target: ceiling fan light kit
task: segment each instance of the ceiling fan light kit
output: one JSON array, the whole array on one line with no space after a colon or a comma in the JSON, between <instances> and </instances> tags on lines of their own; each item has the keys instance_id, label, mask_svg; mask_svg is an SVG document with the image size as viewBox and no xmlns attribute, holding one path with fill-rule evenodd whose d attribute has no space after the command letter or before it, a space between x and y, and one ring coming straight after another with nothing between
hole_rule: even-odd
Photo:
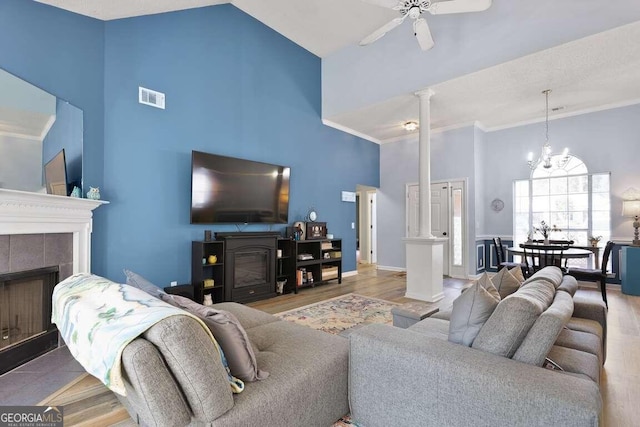
<instances>
[{"instance_id":1,"label":"ceiling fan light kit","mask_svg":"<svg viewBox=\"0 0 640 427\"><path fill-rule=\"evenodd\" d=\"M427 20L421 16L426 12L435 15L474 12L479 12L487 9L492 5L492 0L444 0L436 2L425 0L364 0L365 2L398 11L401 16L392 20L361 40L360 45L365 46L375 42L387 33L403 23L408 17L414 21L413 26L414 34L421 49L425 52L435 46Z\"/></svg>"}]
</instances>

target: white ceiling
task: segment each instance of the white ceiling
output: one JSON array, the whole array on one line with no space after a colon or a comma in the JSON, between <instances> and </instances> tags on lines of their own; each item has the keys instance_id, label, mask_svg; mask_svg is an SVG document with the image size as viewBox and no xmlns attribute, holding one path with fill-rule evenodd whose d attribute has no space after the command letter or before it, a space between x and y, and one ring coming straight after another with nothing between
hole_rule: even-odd
<instances>
[{"instance_id":1,"label":"white ceiling","mask_svg":"<svg viewBox=\"0 0 640 427\"><path fill-rule=\"evenodd\" d=\"M550 113L551 119L617 106L640 103L640 21L549 49L435 85L431 86L435 94L431 100L432 129L445 129L478 123L484 130L493 130L527 122L543 120L545 115L545 99L541 92L545 89L552 89L550 96L550 108L564 107L560 111ZM404 94L374 105L328 118L332 122L373 138L378 141L387 141L405 137L409 134L401 126L406 120L418 120L418 102L414 94Z\"/></svg>"},{"instance_id":2,"label":"white ceiling","mask_svg":"<svg viewBox=\"0 0 640 427\"><path fill-rule=\"evenodd\" d=\"M489 130L524 122L539 120L544 117L544 97L539 93L548 87L553 90L550 99L551 107L564 106L557 114L564 116L611 106L635 103L640 97L640 21L632 24L548 49L470 74L441 82L432 86L436 93L432 100L433 128L443 129L477 123ZM316 55L323 57L352 46L375 29L396 16L396 12L371 5L359 0L237 0L230 1L196 0L36 0L41 2L99 19L108 20L227 3L232 4ZM324 118L327 122L377 142L394 140L408 136L399 124L410 119L417 119L417 101L411 93L397 93L383 102ZM547 9L529 17L539 23L540 33L535 36L556 40L558 23L553 11ZM633 4L633 0L610 0L610 6L601 5L601 13L608 15L624 13L623 4ZM494 7L523 8L531 4L510 0L494 0ZM419 50L416 44L402 44L398 49ZM449 22L449 33L455 28L456 16L449 20L440 23ZM587 14L587 19L597 20L599 16ZM500 26L502 22L492 22L492 26ZM394 31L408 30L400 27Z\"/></svg>"}]
</instances>

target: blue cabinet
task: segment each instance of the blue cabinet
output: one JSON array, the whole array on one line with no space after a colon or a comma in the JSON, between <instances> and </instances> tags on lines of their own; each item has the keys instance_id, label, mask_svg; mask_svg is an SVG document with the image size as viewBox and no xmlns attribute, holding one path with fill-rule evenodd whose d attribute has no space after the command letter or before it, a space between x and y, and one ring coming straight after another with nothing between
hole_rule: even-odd
<instances>
[{"instance_id":1,"label":"blue cabinet","mask_svg":"<svg viewBox=\"0 0 640 427\"><path fill-rule=\"evenodd\" d=\"M622 289L622 293L630 295L640 296L640 247L627 246L622 248L621 269Z\"/></svg>"}]
</instances>

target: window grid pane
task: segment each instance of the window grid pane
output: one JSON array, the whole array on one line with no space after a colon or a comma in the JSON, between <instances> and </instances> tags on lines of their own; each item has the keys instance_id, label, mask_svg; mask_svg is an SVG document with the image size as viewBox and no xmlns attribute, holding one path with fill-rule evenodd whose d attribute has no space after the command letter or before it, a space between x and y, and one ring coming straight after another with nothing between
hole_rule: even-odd
<instances>
[{"instance_id":1,"label":"window grid pane","mask_svg":"<svg viewBox=\"0 0 640 427\"><path fill-rule=\"evenodd\" d=\"M599 246L603 246L610 238L611 207L610 202L610 177L608 173L588 175L586 165L573 157L569 169L574 173L567 176L533 173L533 179L514 181L514 244L525 241L529 233L543 221L550 225L556 225L563 232L552 232L550 238L574 240L577 246L586 246L590 244L589 238L593 236L601 236ZM589 266L586 259L581 260L571 260L570 264L577 266ZM537 233L533 238L542 238Z\"/></svg>"}]
</instances>

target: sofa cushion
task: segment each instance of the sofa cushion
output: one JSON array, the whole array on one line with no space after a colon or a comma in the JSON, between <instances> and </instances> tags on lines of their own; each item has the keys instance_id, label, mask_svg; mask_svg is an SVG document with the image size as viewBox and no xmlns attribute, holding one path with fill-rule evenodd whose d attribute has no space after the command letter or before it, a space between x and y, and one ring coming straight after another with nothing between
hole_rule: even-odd
<instances>
[{"instance_id":1,"label":"sofa cushion","mask_svg":"<svg viewBox=\"0 0 640 427\"><path fill-rule=\"evenodd\" d=\"M524 285L515 293L507 297L500 302L492 314L482 327L472 345L476 349L511 358L514 354L539 316L549 307L553 300L555 293L553 285L545 281L539 281Z\"/></svg>"},{"instance_id":2,"label":"sofa cushion","mask_svg":"<svg viewBox=\"0 0 640 427\"><path fill-rule=\"evenodd\" d=\"M578 285L577 281L574 276L565 275L562 280L561 284L558 288L559 291L563 291L568 293L572 296L574 296L577 291L578 287Z\"/></svg>"},{"instance_id":3,"label":"sofa cushion","mask_svg":"<svg viewBox=\"0 0 640 427\"><path fill-rule=\"evenodd\" d=\"M208 334L202 327L197 320L191 317L178 315L164 319L146 331L143 336L157 348L182 391L195 417L199 419L210 420L215 419L233 407L234 401L229 383L227 369L223 366L218 350Z\"/></svg>"},{"instance_id":4,"label":"sofa cushion","mask_svg":"<svg viewBox=\"0 0 640 427\"><path fill-rule=\"evenodd\" d=\"M501 298L503 299L510 295L519 289L521 285L520 281L515 277L513 275L507 268L503 268L495 275L491 279L491 281L497 290Z\"/></svg>"},{"instance_id":5,"label":"sofa cushion","mask_svg":"<svg viewBox=\"0 0 640 427\"><path fill-rule=\"evenodd\" d=\"M126 284L137 288L142 290L151 295L159 299L161 295L166 294L163 289L157 286L138 274L129 270L125 269L123 270L126 277Z\"/></svg>"},{"instance_id":6,"label":"sofa cushion","mask_svg":"<svg viewBox=\"0 0 640 427\"><path fill-rule=\"evenodd\" d=\"M407 329L409 329L418 333L422 335L440 339L445 341L449 339L449 321L447 320L440 319L429 317L412 325Z\"/></svg>"},{"instance_id":7,"label":"sofa cushion","mask_svg":"<svg viewBox=\"0 0 640 427\"><path fill-rule=\"evenodd\" d=\"M222 310L232 313L238 320L244 329L247 330L257 326L281 320L275 316L265 312L249 307L245 305L233 302L225 302L223 303L214 303L211 307L215 309Z\"/></svg>"},{"instance_id":8,"label":"sofa cushion","mask_svg":"<svg viewBox=\"0 0 640 427\"><path fill-rule=\"evenodd\" d=\"M452 307L450 305L449 307L439 311L428 318L431 318L449 321L451 316L452 311Z\"/></svg>"},{"instance_id":9,"label":"sofa cushion","mask_svg":"<svg viewBox=\"0 0 640 427\"><path fill-rule=\"evenodd\" d=\"M563 347L570 348L593 354L597 356L601 365L604 363L603 356L603 348L599 336L587 332L577 331L565 328L561 332L556 340L555 345Z\"/></svg>"},{"instance_id":10,"label":"sofa cushion","mask_svg":"<svg viewBox=\"0 0 640 427\"><path fill-rule=\"evenodd\" d=\"M485 289L480 280L454 300L449 326L449 333L448 340L454 343L462 344L466 346L471 346L478 333L486 321L491 315L498 304L498 300L489 291ZM489 281L488 286L494 288Z\"/></svg>"},{"instance_id":11,"label":"sofa cushion","mask_svg":"<svg viewBox=\"0 0 640 427\"><path fill-rule=\"evenodd\" d=\"M234 396L235 404L233 409L216 420L212 425L229 427L254 426L326 426L330 425L349 411L348 400L348 364L349 340L344 338L285 321L279 320L248 329L247 333L257 349L256 356L259 364L270 372L270 377L266 380L248 384L243 393Z\"/></svg>"},{"instance_id":12,"label":"sofa cushion","mask_svg":"<svg viewBox=\"0 0 640 427\"><path fill-rule=\"evenodd\" d=\"M602 327L599 322L590 319L586 319L574 317L572 317L567 324L567 328L571 330L585 332L598 336L601 342L603 339L603 331Z\"/></svg>"},{"instance_id":13,"label":"sofa cushion","mask_svg":"<svg viewBox=\"0 0 640 427\"><path fill-rule=\"evenodd\" d=\"M512 359L539 366L543 365L546 356L571 316L573 311L573 301L570 295L564 292L556 292L554 300L550 307L541 314L535 322L514 355Z\"/></svg>"},{"instance_id":14,"label":"sofa cushion","mask_svg":"<svg viewBox=\"0 0 640 427\"><path fill-rule=\"evenodd\" d=\"M122 354L122 367L126 376L125 385L127 392L126 402L130 413L135 420L139 416L145 420L154 420L152 425L161 426L171 426L188 425L191 420L191 413L181 391L172 375L166 368L164 360L156 347L145 339L137 338L125 347Z\"/></svg>"},{"instance_id":15,"label":"sofa cushion","mask_svg":"<svg viewBox=\"0 0 640 427\"><path fill-rule=\"evenodd\" d=\"M553 266L549 266L540 270L534 274L528 279L522 285L532 282L543 280L547 281L553 284L556 289L560 286L563 278L562 270L560 268Z\"/></svg>"},{"instance_id":16,"label":"sofa cushion","mask_svg":"<svg viewBox=\"0 0 640 427\"><path fill-rule=\"evenodd\" d=\"M165 294L161 296L162 300L177 307L184 309L202 319L209 328L225 354L231 374L241 380L249 382L263 379L268 377L269 373L258 369L256 358L247 334L235 316L231 313L202 305L182 296Z\"/></svg>"},{"instance_id":17,"label":"sofa cushion","mask_svg":"<svg viewBox=\"0 0 640 427\"><path fill-rule=\"evenodd\" d=\"M581 374L585 375L598 384L600 379L600 369L601 367L597 357L592 354L569 348L557 346L552 346L552 347L547 357L552 360L567 372Z\"/></svg>"}]
</instances>

